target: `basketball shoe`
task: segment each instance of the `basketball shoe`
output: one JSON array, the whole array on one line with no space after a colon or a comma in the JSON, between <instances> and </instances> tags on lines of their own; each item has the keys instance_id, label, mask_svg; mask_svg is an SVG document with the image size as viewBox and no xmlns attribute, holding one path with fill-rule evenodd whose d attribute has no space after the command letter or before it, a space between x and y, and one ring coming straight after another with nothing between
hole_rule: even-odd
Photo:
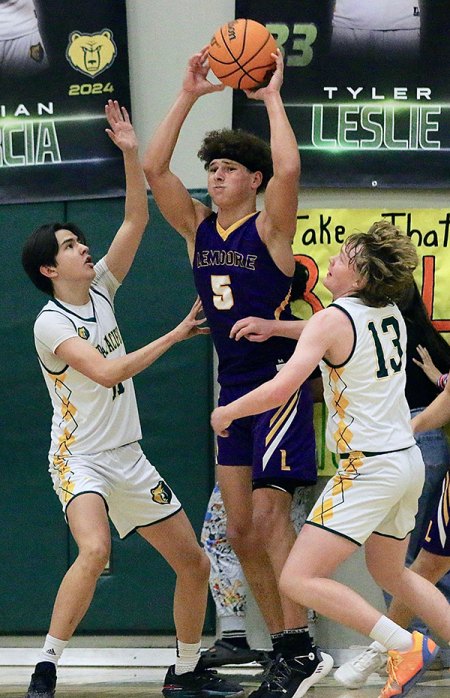
<instances>
[{"instance_id":1,"label":"basketball shoe","mask_svg":"<svg viewBox=\"0 0 450 698\"><path fill-rule=\"evenodd\" d=\"M232 698L244 695L244 689L238 684L227 681L219 677L215 671L203 668L200 659L193 672L187 672L179 675L175 674L175 665L170 666L166 675L162 692L166 698Z\"/></svg>"},{"instance_id":2,"label":"basketball shoe","mask_svg":"<svg viewBox=\"0 0 450 698\"><path fill-rule=\"evenodd\" d=\"M348 688L353 689L361 688L364 685L371 674L384 668L387 663L387 653L381 649L381 645L375 642L351 660L342 665L335 671L334 676L338 683Z\"/></svg>"},{"instance_id":3,"label":"basketball shoe","mask_svg":"<svg viewBox=\"0 0 450 698\"><path fill-rule=\"evenodd\" d=\"M413 642L412 648L408 651L401 652L394 650L388 651L388 679L380 694L379 698L390 698L396 696L405 696L417 682L439 653L440 649L429 637L425 636L415 630L412 634Z\"/></svg>"},{"instance_id":4,"label":"basketball shoe","mask_svg":"<svg viewBox=\"0 0 450 698\"><path fill-rule=\"evenodd\" d=\"M55 694L56 680L56 665L50 662L41 662L36 665L34 673L32 675L30 684L25 698L54 698Z\"/></svg>"},{"instance_id":5,"label":"basketball shoe","mask_svg":"<svg viewBox=\"0 0 450 698\"><path fill-rule=\"evenodd\" d=\"M255 650L248 647L240 647L222 639L217 639L213 646L201 653L201 663L204 668L218 667L233 664L243 664L253 662L268 662L267 654L262 650Z\"/></svg>"},{"instance_id":6,"label":"basketball shoe","mask_svg":"<svg viewBox=\"0 0 450 698\"><path fill-rule=\"evenodd\" d=\"M286 660L280 655L270 664L266 672L261 685L258 689L250 694L249 698L301 698L308 690L312 686L329 673L333 666L333 660L331 656L322 652L316 646L308 655L291 657Z\"/></svg>"}]
</instances>

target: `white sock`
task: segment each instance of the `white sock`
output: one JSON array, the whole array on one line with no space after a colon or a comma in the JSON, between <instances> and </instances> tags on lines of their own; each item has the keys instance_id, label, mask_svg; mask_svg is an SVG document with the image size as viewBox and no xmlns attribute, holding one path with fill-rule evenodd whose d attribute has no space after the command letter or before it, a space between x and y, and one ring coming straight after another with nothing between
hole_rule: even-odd
<instances>
[{"instance_id":1,"label":"white sock","mask_svg":"<svg viewBox=\"0 0 450 698\"><path fill-rule=\"evenodd\" d=\"M385 653L387 652L387 648L383 646L383 645L376 641L373 641L369 647L380 653Z\"/></svg>"},{"instance_id":2,"label":"white sock","mask_svg":"<svg viewBox=\"0 0 450 698\"><path fill-rule=\"evenodd\" d=\"M177 639L176 645L177 649L177 656L175 666L175 674L179 675L180 674L193 671L197 665L200 655L201 642L190 644L181 642Z\"/></svg>"},{"instance_id":3,"label":"white sock","mask_svg":"<svg viewBox=\"0 0 450 698\"><path fill-rule=\"evenodd\" d=\"M413 647L412 634L405 630L384 615L382 615L369 634L372 639L379 643L388 650L394 649L400 651L407 651Z\"/></svg>"},{"instance_id":4,"label":"white sock","mask_svg":"<svg viewBox=\"0 0 450 698\"><path fill-rule=\"evenodd\" d=\"M68 641L60 640L47 634L44 645L40 653L38 662L51 662L57 666L63 651L67 645Z\"/></svg>"}]
</instances>

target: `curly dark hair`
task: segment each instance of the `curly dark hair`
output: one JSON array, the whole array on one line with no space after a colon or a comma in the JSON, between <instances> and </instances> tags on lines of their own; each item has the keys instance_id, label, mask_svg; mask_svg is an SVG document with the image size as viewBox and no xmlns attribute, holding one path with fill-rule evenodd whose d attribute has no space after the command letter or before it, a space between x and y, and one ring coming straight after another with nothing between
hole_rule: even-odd
<instances>
[{"instance_id":1,"label":"curly dark hair","mask_svg":"<svg viewBox=\"0 0 450 698\"><path fill-rule=\"evenodd\" d=\"M396 302L403 298L406 288L413 284L413 272L418 263L418 256L415 247L410 238L403 233L400 229L386 220L382 220L374 223L366 233L359 232L351 235L345 240L345 250L349 257L350 262L365 281L365 286L357 293L368 306L381 307L392 302Z\"/></svg>"},{"instance_id":2,"label":"curly dark hair","mask_svg":"<svg viewBox=\"0 0 450 698\"><path fill-rule=\"evenodd\" d=\"M209 167L212 160L225 158L238 162L252 172L258 171L262 173L262 183L257 191L263 191L273 174L273 167L270 147L267 142L252 134L239 129L234 130L225 128L220 130L215 130L207 133L197 154L200 160L205 163L205 170Z\"/></svg>"}]
</instances>

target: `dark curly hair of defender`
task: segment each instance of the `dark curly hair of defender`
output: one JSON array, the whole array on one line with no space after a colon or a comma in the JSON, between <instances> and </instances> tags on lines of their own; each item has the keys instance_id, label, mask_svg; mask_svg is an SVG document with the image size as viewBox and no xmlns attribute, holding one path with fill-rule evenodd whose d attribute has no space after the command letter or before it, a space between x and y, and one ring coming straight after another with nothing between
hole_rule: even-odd
<instances>
[{"instance_id":1,"label":"dark curly hair of defender","mask_svg":"<svg viewBox=\"0 0 450 698\"><path fill-rule=\"evenodd\" d=\"M366 234L361 232L349 236L345 242L345 249L351 263L366 282L365 286L357 294L368 306L381 307L390 303L399 301L404 297L405 289L413 283L413 272L418 263L418 256L413 243L400 229L385 220L381 220L373 224Z\"/></svg>"},{"instance_id":2,"label":"dark curly hair of defender","mask_svg":"<svg viewBox=\"0 0 450 698\"><path fill-rule=\"evenodd\" d=\"M262 175L262 182L258 190L263 192L273 173L273 167L270 146L263 140L253 134L240 130L225 129L215 130L207 133L197 154L200 160L205 163L206 170L214 159L229 159L237 162L245 167L251 172L261 171Z\"/></svg>"}]
</instances>

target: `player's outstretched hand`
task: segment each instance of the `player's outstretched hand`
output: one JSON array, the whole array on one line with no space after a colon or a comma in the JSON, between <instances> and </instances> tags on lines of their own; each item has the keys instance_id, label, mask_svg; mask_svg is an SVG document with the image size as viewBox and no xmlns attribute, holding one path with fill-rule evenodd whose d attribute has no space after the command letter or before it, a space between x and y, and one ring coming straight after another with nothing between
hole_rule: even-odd
<instances>
[{"instance_id":1,"label":"player's outstretched hand","mask_svg":"<svg viewBox=\"0 0 450 698\"><path fill-rule=\"evenodd\" d=\"M192 56L189 60L183 83L183 89L187 92L199 96L210 93L222 91L225 89L225 85L221 83L217 84L213 84L206 78L209 71L208 54L209 45L206 45L197 53Z\"/></svg>"},{"instance_id":2,"label":"player's outstretched hand","mask_svg":"<svg viewBox=\"0 0 450 698\"><path fill-rule=\"evenodd\" d=\"M225 437L229 436L228 428L232 422L224 413L226 412L226 407L218 407L212 412L210 422L212 427L214 431L218 436Z\"/></svg>"},{"instance_id":3,"label":"player's outstretched hand","mask_svg":"<svg viewBox=\"0 0 450 698\"><path fill-rule=\"evenodd\" d=\"M276 68L269 82L266 86L251 90L246 89L244 91L247 97L251 99L262 100L269 94L275 92L280 92L283 83L284 63L283 55L280 49L278 47L276 53L271 54L276 63Z\"/></svg>"},{"instance_id":4,"label":"player's outstretched hand","mask_svg":"<svg viewBox=\"0 0 450 698\"><path fill-rule=\"evenodd\" d=\"M123 151L132 150L137 150L138 146L137 138L128 113L125 107L121 107L117 100L109 100L105 107L105 114L110 127L105 129L106 133L119 149Z\"/></svg>"},{"instance_id":5,"label":"player's outstretched hand","mask_svg":"<svg viewBox=\"0 0 450 698\"><path fill-rule=\"evenodd\" d=\"M261 342L265 341L272 336L273 321L261 318L251 316L239 320L234 324L230 331L230 338L237 341L243 338L253 342Z\"/></svg>"},{"instance_id":6,"label":"player's outstretched hand","mask_svg":"<svg viewBox=\"0 0 450 698\"><path fill-rule=\"evenodd\" d=\"M175 327L173 331L174 337L177 342L199 335L209 334L211 330L207 327L200 327L206 321L205 317L197 318L202 312L202 305L200 299L197 298L188 314L179 325Z\"/></svg>"}]
</instances>

